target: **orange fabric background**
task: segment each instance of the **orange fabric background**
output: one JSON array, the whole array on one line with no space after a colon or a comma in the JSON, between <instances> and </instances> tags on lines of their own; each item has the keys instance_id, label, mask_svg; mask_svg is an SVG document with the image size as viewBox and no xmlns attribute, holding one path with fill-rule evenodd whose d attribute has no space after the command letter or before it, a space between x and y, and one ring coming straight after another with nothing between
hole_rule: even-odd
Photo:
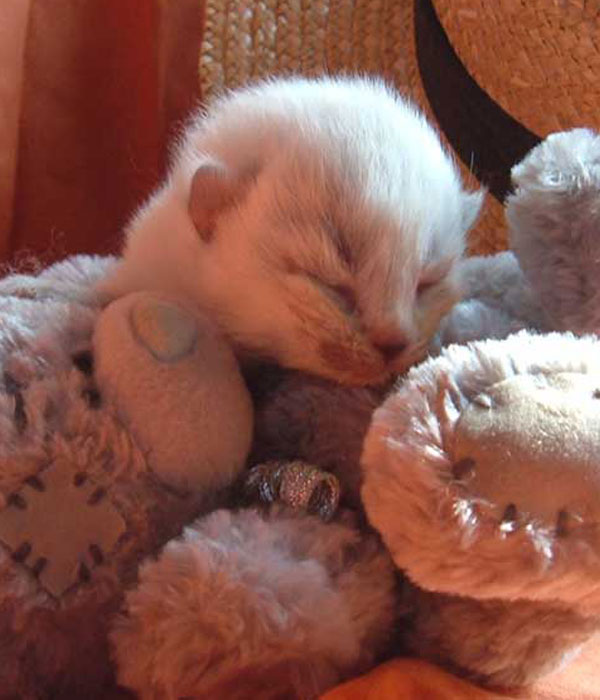
<instances>
[{"instance_id":1,"label":"orange fabric background","mask_svg":"<svg viewBox=\"0 0 600 700\"><path fill-rule=\"evenodd\" d=\"M563 669L559 670L536 683L533 687L516 691L494 692L483 690L444 671L424 661L412 659L399 659L383 665L362 677L341 685L322 696L321 700L598 700L600 696L600 636L585 645L578 657Z\"/></svg>"},{"instance_id":2,"label":"orange fabric background","mask_svg":"<svg viewBox=\"0 0 600 700\"><path fill-rule=\"evenodd\" d=\"M22 70L12 201L0 217L5 229L0 239L0 259L10 260L26 251L51 260L73 252L107 252L115 249L122 226L164 173L168 139L199 97L197 67L203 13L201 0L15 0L0 8L0 20L10 34L12 23L25 22L21 60Z\"/></svg>"}]
</instances>

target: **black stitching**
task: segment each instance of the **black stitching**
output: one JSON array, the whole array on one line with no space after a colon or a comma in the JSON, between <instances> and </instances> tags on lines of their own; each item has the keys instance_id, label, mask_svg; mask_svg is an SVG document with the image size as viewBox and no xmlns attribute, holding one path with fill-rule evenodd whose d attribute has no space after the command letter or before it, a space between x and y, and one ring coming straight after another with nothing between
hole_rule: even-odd
<instances>
[{"instance_id":1,"label":"black stitching","mask_svg":"<svg viewBox=\"0 0 600 700\"><path fill-rule=\"evenodd\" d=\"M91 573L89 567L84 563L79 564L78 577L81 582L89 582L91 578Z\"/></svg>"},{"instance_id":2,"label":"black stitching","mask_svg":"<svg viewBox=\"0 0 600 700\"><path fill-rule=\"evenodd\" d=\"M43 493L46 489L45 485L41 479L37 475L33 475L25 478L25 483L35 490Z\"/></svg>"},{"instance_id":3,"label":"black stitching","mask_svg":"<svg viewBox=\"0 0 600 700\"><path fill-rule=\"evenodd\" d=\"M85 482L87 479L87 475L83 472L79 472L74 475L73 480L73 485L77 487L81 487Z\"/></svg>"},{"instance_id":4,"label":"black stitching","mask_svg":"<svg viewBox=\"0 0 600 700\"><path fill-rule=\"evenodd\" d=\"M91 494L87 501L88 505L95 505L99 503L103 499L106 494L106 489L99 487Z\"/></svg>"},{"instance_id":5,"label":"black stitching","mask_svg":"<svg viewBox=\"0 0 600 700\"><path fill-rule=\"evenodd\" d=\"M83 389L82 396L85 400L92 409L98 409L101 405L101 396L99 392L95 387Z\"/></svg>"},{"instance_id":6,"label":"black stitching","mask_svg":"<svg viewBox=\"0 0 600 700\"><path fill-rule=\"evenodd\" d=\"M89 546L89 551L91 556L93 560L96 565L101 565L104 560L104 556L100 547L94 543Z\"/></svg>"},{"instance_id":7,"label":"black stitching","mask_svg":"<svg viewBox=\"0 0 600 700\"><path fill-rule=\"evenodd\" d=\"M27 507L27 503L24 497L19 493L13 493L8 496L7 501L8 504L17 508L24 511Z\"/></svg>"},{"instance_id":8,"label":"black stitching","mask_svg":"<svg viewBox=\"0 0 600 700\"><path fill-rule=\"evenodd\" d=\"M43 557L39 557L36 561L32 568L32 572L35 577L39 577L42 572L46 566L48 562L47 558Z\"/></svg>"},{"instance_id":9,"label":"black stitching","mask_svg":"<svg viewBox=\"0 0 600 700\"><path fill-rule=\"evenodd\" d=\"M21 390L22 386L10 373L5 371L3 375L3 382L5 386L5 389L8 394L13 395Z\"/></svg>"},{"instance_id":10,"label":"black stitching","mask_svg":"<svg viewBox=\"0 0 600 700\"><path fill-rule=\"evenodd\" d=\"M72 360L76 368L84 374L90 377L93 373L94 367L93 355L88 349L83 351L79 352L72 356Z\"/></svg>"},{"instance_id":11,"label":"black stitching","mask_svg":"<svg viewBox=\"0 0 600 700\"><path fill-rule=\"evenodd\" d=\"M20 563L24 562L32 551L32 545L28 542L24 542L12 553L12 558L15 562Z\"/></svg>"},{"instance_id":12,"label":"black stitching","mask_svg":"<svg viewBox=\"0 0 600 700\"><path fill-rule=\"evenodd\" d=\"M568 534L569 516L568 512L563 509L558 512L556 523L556 535L559 537L563 537Z\"/></svg>"},{"instance_id":13,"label":"black stitching","mask_svg":"<svg viewBox=\"0 0 600 700\"><path fill-rule=\"evenodd\" d=\"M513 503L511 503L506 506L502 518L502 522L515 522L517 519L517 506Z\"/></svg>"},{"instance_id":14,"label":"black stitching","mask_svg":"<svg viewBox=\"0 0 600 700\"><path fill-rule=\"evenodd\" d=\"M19 433L23 433L27 426L28 421L25 406L25 402L21 392L17 391L14 395L15 406L14 407L14 419L17 430Z\"/></svg>"}]
</instances>

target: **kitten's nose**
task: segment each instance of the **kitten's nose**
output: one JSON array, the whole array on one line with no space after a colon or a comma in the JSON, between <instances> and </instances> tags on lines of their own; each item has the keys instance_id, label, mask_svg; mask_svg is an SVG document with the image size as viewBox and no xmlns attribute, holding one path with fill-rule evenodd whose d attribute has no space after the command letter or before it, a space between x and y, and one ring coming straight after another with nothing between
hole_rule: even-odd
<instances>
[{"instance_id":1,"label":"kitten's nose","mask_svg":"<svg viewBox=\"0 0 600 700\"><path fill-rule=\"evenodd\" d=\"M397 341L386 341L382 342L374 342L373 345L382 355L386 363L390 362L403 352L407 346L407 342Z\"/></svg>"},{"instance_id":2,"label":"kitten's nose","mask_svg":"<svg viewBox=\"0 0 600 700\"><path fill-rule=\"evenodd\" d=\"M406 335L394 329L386 329L371 329L368 335L371 342L377 351L381 353L386 363L390 362L404 351L408 345Z\"/></svg>"},{"instance_id":3,"label":"kitten's nose","mask_svg":"<svg viewBox=\"0 0 600 700\"><path fill-rule=\"evenodd\" d=\"M387 364L403 353L409 345L409 333L408 329L393 321L385 322L380 322L367 327L367 335L371 343L374 347L382 356Z\"/></svg>"}]
</instances>

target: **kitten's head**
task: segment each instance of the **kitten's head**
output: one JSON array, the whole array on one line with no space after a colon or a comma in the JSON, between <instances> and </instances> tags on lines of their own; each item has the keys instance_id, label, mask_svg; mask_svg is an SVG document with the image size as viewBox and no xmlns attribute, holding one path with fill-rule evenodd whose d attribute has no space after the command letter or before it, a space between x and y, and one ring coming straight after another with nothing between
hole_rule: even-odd
<instances>
[{"instance_id":1,"label":"kitten's head","mask_svg":"<svg viewBox=\"0 0 600 700\"><path fill-rule=\"evenodd\" d=\"M235 93L217 103L211 112L192 123L181 146L169 182L136 217L129 231L125 260L154 283L177 286L210 312L242 352L269 357L286 366L311 372L345 383L364 384L382 381L392 372L400 372L420 358L440 319L456 299L455 262L463 255L465 234L480 209L481 195L464 192L453 163L443 150L434 131L412 107L377 82L324 79L277 81Z\"/></svg>"}]
</instances>

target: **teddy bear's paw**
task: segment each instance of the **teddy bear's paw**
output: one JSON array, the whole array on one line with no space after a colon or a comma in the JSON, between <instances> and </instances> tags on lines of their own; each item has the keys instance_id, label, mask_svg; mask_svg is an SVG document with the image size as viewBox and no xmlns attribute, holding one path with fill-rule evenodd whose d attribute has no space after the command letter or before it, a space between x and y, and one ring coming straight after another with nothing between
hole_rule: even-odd
<instances>
[{"instance_id":1,"label":"teddy bear's paw","mask_svg":"<svg viewBox=\"0 0 600 700\"><path fill-rule=\"evenodd\" d=\"M136 442L147 457L149 467L161 482L180 493L212 494L231 483L242 468L249 449L252 430L252 408L251 401L230 346L208 319L167 298L146 292L140 292L125 296L110 304L101 314L95 329L93 345L96 380L103 390L103 397L127 423Z\"/></svg>"},{"instance_id":2,"label":"teddy bear's paw","mask_svg":"<svg viewBox=\"0 0 600 700\"><path fill-rule=\"evenodd\" d=\"M600 330L600 314L595 291L600 273L600 135L588 129L577 129L551 135L511 171L516 190L507 200L506 215L510 232L510 243L528 280L546 311L548 327L582 333Z\"/></svg>"},{"instance_id":3,"label":"teddy bear's paw","mask_svg":"<svg viewBox=\"0 0 600 700\"><path fill-rule=\"evenodd\" d=\"M132 308L130 314L131 325L134 333L142 346L146 348L156 359L162 362L176 362L192 352L198 336L198 328L194 318L180 307L161 300L151 299L141 299Z\"/></svg>"},{"instance_id":4,"label":"teddy bear's paw","mask_svg":"<svg viewBox=\"0 0 600 700\"><path fill-rule=\"evenodd\" d=\"M395 601L393 567L379 541L339 522L325 524L316 517L276 508L266 517L253 510L216 511L187 529L181 539L169 543L156 561L146 563L141 569L139 587L126 595L125 613L117 622L112 632L119 682L139 693L141 698L170 697L245 698L314 698L349 674L361 671L374 661L394 623Z\"/></svg>"},{"instance_id":5,"label":"teddy bear's paw","mask_svg":"<svg viewBox=\"0 0 600 700\"><path fill-rule=\"evenodd\" d=\"M499 509L502 532L512 532L519 528L536 525L559 537L575 535L579 529L588 529L600 523L600 377L565 372L556 374L518 375L494 384L475 396L463 410L455 426L453 443L453 477L473 499L481 499Z\"/></svg>"},{"instance_id":6,"label":"teddy bear's paw","mask_svg":"<svg viewBox=\"0 0 600 700\"><path fill-rule=\"evenodd\" d=\"M511 175L513 182L517 188L517 197L521 188L542 194L560 191L567 193L574 192L592 183L597 187L600 183L600 135L591 129L578 128L568 131L552 133L511 170Z\"/></svg>"},{"instance_id":7,"label":"teddy bear's paw","mask_svg":"<svg viewBox=\"0 0 600 700\"><path fill-rule=\"evenodd\" d=\"M407 650L458 671L479 683L503 688L528 685L574 658L583 645L600 627L598 619L582 617L567 607L533 601L514 601L492 600L482 601L462 596L447 596L424 591L408 585L402 600L411 612L410 622L403 628L402 641Z\"/></svg>"},{"instance_id":8,"label":"teddy bear's paw","mask_svg":"<svg viewBox=\"0 0 600 700\"><path fill-rule=\"evenodd\" d=\"M447 348L440 357L414 369L404 384L377 410L365 443L363 496L369 519L381 533L397 564L423 589L484 599L522 599L561 603L585 615L600 615L600 393L599 340L558 335L538 336L521 333L507 339Z\"/></svg>"},{"instance_id":9,"label":"teddy bear's paw","mask_svg":"<svg viewBox=\"0 0 600 700\"><path fill-rule=\"evenodd\" d=\"M91 570L102 563L106 554L112 550L125 530L124 520L103 489L94 484L80 473L73 476L74 469L58 461L33 477L28 478L20 490L12 493L6 506L0 510L0 544L7 548L15 565L25 567L47 593L58 599L78 584L89 581ZM48 513L53 513L50 521Z\"/></svg>"}]
</instances>

